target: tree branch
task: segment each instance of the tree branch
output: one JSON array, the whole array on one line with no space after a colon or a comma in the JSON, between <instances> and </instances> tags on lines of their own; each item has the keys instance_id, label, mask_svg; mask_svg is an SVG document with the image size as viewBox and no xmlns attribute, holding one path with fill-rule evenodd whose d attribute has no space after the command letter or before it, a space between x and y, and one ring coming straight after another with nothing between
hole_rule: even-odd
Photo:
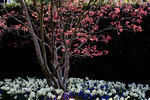
<instances>
[{"instance_id":1,"label":"tree branch","mask_svg":"<svg viewBox=\"0 0 150 100\"><path fill-rule=\"evenodd\" d=\"M83 16L84 13L89 6L91 2L91 0L90 0L88 4L88 5L80 15L78 20L77 23L77 24L74 31L72 36L71 37L67 46L65 52L64 52L59 64L57 65L53 72L51 76L54 77L57 71L61 64L62 66L63 62L63 61L67 52L68 48L69 48L74 37L76 34L78 26L79 28L80 22L89 12L88 10L88 13L87 13ZM94 5L95 3L95 2L98 0L95 0ZM90 9L91 9L91 8L90 7Z\"/></svg>"}]
</instances>

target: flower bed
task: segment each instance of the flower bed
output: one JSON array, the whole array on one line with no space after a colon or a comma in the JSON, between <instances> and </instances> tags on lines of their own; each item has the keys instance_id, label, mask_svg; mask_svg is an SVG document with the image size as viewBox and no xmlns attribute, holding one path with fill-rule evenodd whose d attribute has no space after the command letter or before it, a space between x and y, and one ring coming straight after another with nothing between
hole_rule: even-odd
<instances>
[{"instance_id":1,"label":"flower bed","mask_svg":"<svg viewBox=\"0 0 150 100\"><path fill-rule=\"evenodd\" d=\"M47 79L43 79L33 78L28 77L25 79L19 77L14 80L10 79L5 79L4 81L0 81L0 99L7 100L15 100L13 99L22 100L68 100L68 99L72 100L76 99L74 100L150 100L150 99L146 98L145 96L145 92L149 90L150 90L150 87L147 85L137 84L137 85L134 83L126 85L126 84L119 82L107 82L103 80L88 80L90 79L86 77L85 79L77 78L69 78L67 82L67 87L66 91L64 91L60 89L54 89L54 87L48 87L46 80Z\"/></svg>"}]
</instances>

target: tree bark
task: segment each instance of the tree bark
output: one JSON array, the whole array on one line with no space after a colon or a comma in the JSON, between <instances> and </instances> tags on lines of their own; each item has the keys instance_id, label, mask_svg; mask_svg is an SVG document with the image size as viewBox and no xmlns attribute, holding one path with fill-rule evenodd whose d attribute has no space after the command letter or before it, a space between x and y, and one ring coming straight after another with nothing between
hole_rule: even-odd
<instances>
[{"instance_id":1,"label":"tree bark","mask_svg":"<svg viewBox=\"0 0 150 100\"><path fill-rule=\"evenodd\" d=\"M64 76L63 81L63 85L65 89L66 87L66 83L67 81L70 68L69 63L69 53L68 50L65 56L65 62L63 67L64 69L64 73L63 78Z\"/></svg>"},{"instance_id":2,"label":"tree bark","mask_svg":"<svg viewBox=\"0 0 150 100\"><path fill-rule=\"evenodd\" d=\"M29 31L29 32L32 38L35 48L37 58L40 65L42 69L42 70L44 73L47 80L48 85L51 86L56 86L54 87L59 88L57 80L56 81L55 77L51 79L50 74L51 76L51 73L46 63L45 65L44 62L41 52L41 50L40 45L38 41L35 33L33 29L33 26L32 26L30 18L28 12L27 8L25 4L24 0L22 0L20 1L23 11L25 12L26 16L26 20L29 24L28 23ZM53 83L52 81L53 79Z\"/></svg>"}]
</instances>

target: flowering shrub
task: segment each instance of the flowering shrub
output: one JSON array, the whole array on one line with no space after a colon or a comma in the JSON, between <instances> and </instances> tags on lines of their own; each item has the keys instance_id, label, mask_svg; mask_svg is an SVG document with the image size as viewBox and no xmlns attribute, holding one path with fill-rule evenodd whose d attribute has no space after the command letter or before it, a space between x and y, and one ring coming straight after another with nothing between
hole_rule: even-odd
<instances>
[{"instance_id":1,"label":"flowering shrub","mask_svg":"<svg viewBox=\"0 0 150 100\"><path fill-rule=\"evenodd\" d=\"M148 85L136 84L134 83L126 85L126 84L119 82L107 82L103 80L90 80L90 79L86 77L85 79L75 78L69 78L67 82L67 87L65 91L64 91L60 89L56 89L53 87L51 86L50 88L47 84L46 79L44 79L32 78L28 77L25 79L19 77L14 80L10 79L5 79L4 81L0 81L0 98L6 100L6 99L10 100L15 99L20 100L52 100L53 97L53 100L68 100L70 97L70 100L115 100L149 100L148 98L146 99L145 95L145 91L150 90L150 88Z\"/></svg>"},{"instance_id":2,"label":"flowering shrub","mask_svg":"<svg viewBox=\"0 0 150 100\"><path fill-rule=\"evenodd\" d=\"M71 44L71 48L68 48L69 52L73 55L88 56L92 57L95 56L100 56L104 54L107 54L109 52L106 50L102 51L98 51L97 49L97 45L94 44L97 42L105 42L106 44L112 39L110 34L105 35L100 33L105 33L105 31L110 30L116 30L119 36L124 30L127 31L141 32L143 28L139 25L142 23L142 18L148 14L149 14L150 8L148 4L144 4L139 6L138 8L131 6L131 4L128 5L115 3L113 6L107 4L103 6L100 5L102 4L97 4L90 12L86 11L85 11L84 15L86 15L84 19L81 20L79 28L77 29L77 33ZM66 43L68 44L70 40L70 38L75 30L75 25L77 24L77 20L79 16L79 14L83 12L83 8L81 7L80 9L71 3L70 6L68 6L57 9L54 10L53 19L54 23L56 24L54 32L57 33L54 37L56 38L55 44L58 45L59 49L63 52L65 51L64 47L60 46L63 42L61 37L63 33L64 34L65 34ZM0 30L1 35L6 33L7 32L11 32L15 34L14 29L17 33L22 33L22 32L26 33L30 30L27 26L28 23L23 21L25 23L14 24L16 23L8 23L13 19L9 19L13 16L25 18L24 12L20 13L16 12L14 10L9 13L8 12L4 15L0 17L0 27L4 27ZM51 37L52 35L50 25L51 14L50 9L50 4L47 8L46 5L44 9L43 8L44 13L44 17L43 19L44 23L43 28L44 26L47 32L47 36ZM34 27L36 28L37 34L40 30L40 25L39 21L38 14L37 12L31 12L32 19L34 22ZM64 18L64 25L66 22L66 31L64 31L62 26L60 25L59 25L61 21L59 13L61 10ZM100 23L105 19L109 20L105 22L107 22L106 27L102 27L104 26L102 25L106 23ZM77 47L82 46L82 49ZM23 16L19 16L17 15L22 15L23 13ZM60 56L57 57L61 58Z\"/></svg>"},{"instance_id":3,"label":"flowering shrub","mask_svg":"<svg viewBox=\"0 0 150 100\"><path fill-rule=\"evenodd\" d=\"M74 4L74 2L70 0L68 2L60 1L51 1L51 4L46 4L41 0L40 5L34 2L34 8L36 9L32 9L27 5L25 4L24 0L20 0L23 10L22 12L18 12L12 11L9 13L5 8L6 14L0 17L0 34L2 35L6 33L6 32L17 33L17 35L21 35L23 33L29 33L33 41L38 61L46 77L49 86L54 86L65 90L69 71L69 60L72 56L81 57L89 57L93 58L93 56L101 56L105 54L108 54L108 50L104 50L98 49L98 45L100 42L104 42L106 44L112 39L110 34L103 34L108 30L115 30L118 35L125 30L137 32L143 31L140 25L144 16L147 16L149 7L148 4L139 4L138 8L133 7L129 4L116 3L112 5L107 4L103 6L95 1L91 0L89 1L88 5L85 9L82 4ZM18 22L13 24L8 24L8 18L12 18ZM100 21L104 19L109 20L106 26L102 26L105 24ZM49 60L46 56L48 54L52 56Z\"/></svg>"}]
</instances>

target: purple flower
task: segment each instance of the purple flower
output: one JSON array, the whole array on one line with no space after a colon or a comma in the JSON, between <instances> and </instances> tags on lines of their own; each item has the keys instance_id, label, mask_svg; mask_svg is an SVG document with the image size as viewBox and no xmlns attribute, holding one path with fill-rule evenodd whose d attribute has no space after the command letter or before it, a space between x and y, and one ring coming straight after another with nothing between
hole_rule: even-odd
<instances>
[{"instance_id":1,"label":"purple flower","mask_svg":"<svg viewBox=\"0 0 150 100\"><path fill-rule=\"evenodd\" d=\"M88 96L86 93L84 96L84 100L87 100Z\"/></svg>"},{"instance_id":2,"label":"purple flower","mask_svg":"<svg viewBox=\"0 0 150 100\"><path fill-rule=\"evenodd\" d=\"M92 95L90 93L90 100L92 100Z\"/></svg>"},{"instance_id":3,"label":"purple flower","mask_svg":"<svg viewBox=\"0 0 150 100\"><path fill-rule=\"evenodd\" d=\"M100 86L101 89L105 88L103 87L105 86Z\"/></svg>"},{"instance_id":4,"label":"purple flower","mask_svg":"<svg viewBox=\"0 0 150 100\"><path fill-rule=\"evenodd\" d=\"M97 86L97 83L94 83L94 86Z\"/></svg>"}]
</instances>

